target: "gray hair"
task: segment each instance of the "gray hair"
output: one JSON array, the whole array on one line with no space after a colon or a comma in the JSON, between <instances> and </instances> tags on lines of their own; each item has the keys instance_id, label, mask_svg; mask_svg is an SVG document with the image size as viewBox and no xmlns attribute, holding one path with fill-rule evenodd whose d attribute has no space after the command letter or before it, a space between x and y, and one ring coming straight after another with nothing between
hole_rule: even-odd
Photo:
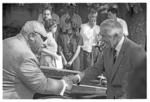
<instances>
[{"instance_id":1,"label":"gray hair","mask_svg":"<svg viewBox=\"0 0 150 102\"><path fill-rule=\"evenodd\" d=\"M101 34L107 34L108 32L109 31L113 29L117 29L115 28L120 29L120 33L122 34L123 33L123 29L120 23L117 21L113 19L106 19L108 20L104 20L100 25L100 30Z\"/></svg>"},{"instance_id":2,"label":"gray hair","mask_svg":"<svg viewBox=\"0 0 150 102\"><path fill-rule=\"evenodd\" d=\"M48 35L47 34L43 24L37 21L33 21L35 20L31 21L27 21L22 28L20 32L23 36L27 36L31 33L36 32L44 36Z\"/></svg>"}]
</instances>

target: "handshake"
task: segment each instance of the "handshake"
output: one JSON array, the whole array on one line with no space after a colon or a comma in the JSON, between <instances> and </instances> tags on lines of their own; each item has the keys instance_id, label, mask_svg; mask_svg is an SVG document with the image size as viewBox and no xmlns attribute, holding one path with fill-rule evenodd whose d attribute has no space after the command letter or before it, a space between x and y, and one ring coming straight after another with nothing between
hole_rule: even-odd
<instances>
[{"instance_id":1,"label":"handshake","mask_svg":"<svg viewBox=\"0 0 150 102\"><path fill-rule=\"evenodd\" d=\"M69 76L65 76L61 79L65 81L66 87L67 92L68 91L72 89L73 84L78 84L80 81L80 76L78 75L67 75Z\"/></svg>"}]
</instances>

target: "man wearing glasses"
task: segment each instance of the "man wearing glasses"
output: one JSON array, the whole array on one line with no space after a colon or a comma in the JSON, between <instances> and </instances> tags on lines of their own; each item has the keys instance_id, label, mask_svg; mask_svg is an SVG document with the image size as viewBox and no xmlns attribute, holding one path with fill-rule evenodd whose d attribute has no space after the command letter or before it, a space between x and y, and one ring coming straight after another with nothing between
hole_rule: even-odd
<instances>
[{"instance_id":1,"label":"man wearing glasses","mask_svg":"<svg viewBox=\"0 0 150 102\"><path fill-rule=\"evenodd\" d=\"M43 44L43 41L46 40L46 32L44 26L40 23L36 21L29 21L25 23L25 24L22 28L20 32L20 33L13 37L5 39L3 42L3 98L6 99L28 99L33 98L34 93L49 94L59 95L63 95L64 91L66 90L70 90L72 87L72 82L66 77L60 80L50 79L52 78L46 78L44 74L41 71L39 67L39 63L35 55L36 54L38 53L41 48Z\"/></svg>"}]
</instances>

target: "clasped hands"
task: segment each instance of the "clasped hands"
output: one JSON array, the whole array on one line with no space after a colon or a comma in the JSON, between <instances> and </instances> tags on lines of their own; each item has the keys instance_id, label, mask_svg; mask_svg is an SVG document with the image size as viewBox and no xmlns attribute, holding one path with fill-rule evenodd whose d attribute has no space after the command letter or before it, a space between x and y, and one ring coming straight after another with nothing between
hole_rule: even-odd
<instances>
[{"instance_id":1,"label":"clasped hands","mask_svg":"<svg viewBox=\"0 0 150 102\"><path fill-rule=\"evenodd\" d=\"M73 62L71 61L67 61L69 62L65 61L64 64L66 67L70 67L71 66Z\"/></svg>"}]
</instances>

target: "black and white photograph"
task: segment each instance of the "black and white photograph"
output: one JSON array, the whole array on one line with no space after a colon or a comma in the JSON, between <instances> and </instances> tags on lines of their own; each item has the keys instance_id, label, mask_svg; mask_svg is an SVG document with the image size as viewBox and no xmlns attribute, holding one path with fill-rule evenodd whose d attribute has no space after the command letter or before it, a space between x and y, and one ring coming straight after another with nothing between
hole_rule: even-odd
<instances>
[{"instance_id":1,"label":"black and white photograph","mask_svg":"<svg viewBox=\"0 0 150 102\"><path fill-rule=\"evenodd\" d=\"M1 68L2 80L1 86L2 100L11 99L28 99L37 100L42 99L42 101L49 99L67 99L71 100L78 99L89 99L87 100L97 99L101 102L101 99L148 99L147 78L147 49L147 40L147 22L148 2L107 2L103 2L99 1L95 2L57 2L57 3L49 1L45 2L37 2L33 3L27 2L1 2L2 8L2 35L2 64Z\"/></svg>"}]
</instances>

